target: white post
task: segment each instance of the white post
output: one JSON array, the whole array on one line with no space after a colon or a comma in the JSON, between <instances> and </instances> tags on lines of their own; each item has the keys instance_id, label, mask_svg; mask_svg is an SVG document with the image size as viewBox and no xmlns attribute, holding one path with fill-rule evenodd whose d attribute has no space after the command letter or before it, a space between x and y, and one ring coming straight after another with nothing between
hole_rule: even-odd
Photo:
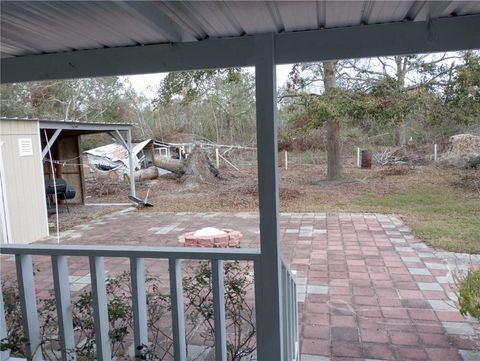
<instances>
[{"instance_id":1,"label":"white post","mask_svg":"<svg viewBox=\"0 0 480 361\"><path fill-rule=\"evenodd\" d=\"M91 284L92 288L92 300L94 324L95 336L95 344L97 360L111 360L111 353L109 333L108 306L106 287L104 261L104 257L89 256Z\"/></svg>"},{"instance_id":2,"label":"white post","mask_svg":"<svg viewBox=\"0 0 480 361\"><path fill-rule=\"evenodd\" d=\"M219 169L219 149L217 148L215 149L216 165L217 169Z\"/></svg>"},{"instance_id":3,"label":"white post","mask_svg":"<svg viewBox=\"0 0 480 361\"><path fill-rule=\"evenodd\" d=\"M227 342L226 329L225 306L224 272L223 260L212 260L212 281L214 309L215 341L215 360L227 360Z\"/></svg>"},{"instance_id":4,"label":"white post","mask_svg":"<svg viewBox=\"0 0 480 361\"><path fill-rule=\"evenodd\" d=\"M285 161L285 170L288 170L288 154L287 150L284 151Z\"/></svg>"},{"instance_id":5,"label":"white post","mask_svg":"<svg viewBox=\"0 0 480 361\"><path fill-rule=\"evenodd\" d=\"M174 361L186 361L185 323L184 303L183 296L183 288L182 277L181 260L170 258L169 261L170 295L171 294L172 323L172 327L174 350Z\"/></svg>"},{"instance_id":6,"label":"white post","mask_svg":"<svg viewBox=\"0 0 480 361\"><path fill-rule=\"evenodd\" d=\"M360 149L361 148L357 147L357 166L359 169L361 165L360 160Z\"/></svg>"},{"instance_id":7,"label":"white post","mask_svg":"<svg viewBox=\"0 0 480 361\"><path fill-rule=\"evenodd\" d=\"M26 342L26 358L30 361L38 361L42 360L41 343L41 337L38 318L37 307L35 292L34 276L33 272L32 259L32 255L22 255L18 254L15 256L16 262L16 267L21 309L22 313L23 330L28 342Z\"/></svg>"},{"instance_id":8,"label":"white post","mask_svg":"<svg viewBox=\"0 0 480 361\"><path fill-rule=\"evenodd\" d=\"M135 359L140 360L142 359L141 355L147 350L143 349L148 346L148 338L147 307L145 287L145 278L144 271L145 267L143 258L138 258L130 257L130 270L132 293L133 328L134 332L134 345Z\"/></svg>"},{"instance_id":9,"label":"white post","mask_svg":"<svg viewBox=\"0 0 480 361\"><path fill-rule=\"evenodd\" d=\"M134 173L135 171L133 161L133 154L132 139L131 130L130 128L127 132L127 143L128 147L129 165L129 171L130 183L131 195L135 197L136 197L136 193L135 182Z\"/></svg>"},{"instance_id":10,"label":"white post","mask_svg":"<svg viewBox=\"0 0 480 361\"><path fill-rule=\"evenodd\" d=\"M435 142L434 147L434 161L437 161L437 145Z\"/></svg>"},{"instance_id":11,"label":"white post","mask_svg":"<svg viewBox=\"0 0 480 361\"><path fill-rule=\"evenodd\" d=\"M256 112L259 204L260 222L260 240L261 250L260 263L256 269L256 292L257 360L283 360L283 348L282 329L283 325L282 308L283 301L282 296L279 224L279 194L277 126L276 66L274 58L275 54L273 34L269 33L255 36L255 67L256 89Z\"/></svg>"},{"instance_id":12,"label":"white post","mask_svg":"<svg viewBox=\"0 0 480 361\"><path fill-rule=\"evenodd\" d=\"M58 322L62 357L62 361L76 361L75 348L75 342L72 315L72 310L70 298L69 278L67 256L52 256L52 270L54 285Z\"/></svg>"}]
</instances>

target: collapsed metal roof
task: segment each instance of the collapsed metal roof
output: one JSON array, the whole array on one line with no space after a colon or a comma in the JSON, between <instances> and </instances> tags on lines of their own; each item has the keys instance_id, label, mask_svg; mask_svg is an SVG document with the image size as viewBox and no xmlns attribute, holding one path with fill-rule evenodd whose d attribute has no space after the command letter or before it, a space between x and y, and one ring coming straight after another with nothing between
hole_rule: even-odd
<instances>
[{"instance_id":1,"label":"collapsed metal roof","mask_svg":"<svg viewBox=\"0 0 480 361\"><path fill-rule=\"evenodd\" d=\"M98 163L109 166L111 168L117 168L122 167L125 172L128 170L129 162L129 156L127 148L118 143L114 143L106 145L100 147L84 151L89 157L90 162L94 164ZM132 143L132 150L134 165L134 169L139 169L140 165L139 164L138 154L152 141L150 138L139 143Z\"/></svg>"},{"instance_id":2,"label":"collapsed metal roof","mask_svg":"<svg viewBox=\"0 0 480 361\"><path fill-rule=\"evenodd\" d=\"M480 14L480 1L252 1L75 1L2 1L0 53L2 58L82 50L167 43L195 42L210 38L237 37L267 32L279 33L387 23L409 21L422 21L438 18Z\"/></svg>"}]
</instances>

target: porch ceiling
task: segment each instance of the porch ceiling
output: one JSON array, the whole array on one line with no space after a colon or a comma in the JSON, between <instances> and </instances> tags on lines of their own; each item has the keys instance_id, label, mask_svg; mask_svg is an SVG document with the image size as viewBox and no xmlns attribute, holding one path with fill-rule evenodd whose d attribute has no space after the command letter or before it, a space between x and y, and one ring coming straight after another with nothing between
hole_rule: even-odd
<instances>
[{"instance_id":1,"label":"porch ceiling","mask_svg":"<svg viewBox=\"0 0 480 361\"><path fill-rule=\"evenodd\" d=\"M187 1L181 2L165 1L147 2L139 1L97 2L37 1L3 1L1 12L1 32L2 82L142 73L194 69L253 65L253 42L250 35L271 32L276 34L276 63L285 63L320 60L332 58L373 56L405 53L456 50L480 47L480 41L475 33L480 27L480 1L311 1Z\"/></svg>"},{"instance_id":2,"label":"porch ceiling","mask_svg":"<svg viewBox=\"0 0 480 361\"><path fill-rule=\"evenodd\" d=\"M279 1L194 1L176 2L170 1L142 2L125 1L115 2L49 1L33 2L6 1L2 3L1 26L1 58L79 50L166 43L199 41L211 38L237 37L267 32L280 33L354 26L409 21L424 21L429 19L476 14L480 14L480 2L476 1Z\"/></svg>"}]
</instances>

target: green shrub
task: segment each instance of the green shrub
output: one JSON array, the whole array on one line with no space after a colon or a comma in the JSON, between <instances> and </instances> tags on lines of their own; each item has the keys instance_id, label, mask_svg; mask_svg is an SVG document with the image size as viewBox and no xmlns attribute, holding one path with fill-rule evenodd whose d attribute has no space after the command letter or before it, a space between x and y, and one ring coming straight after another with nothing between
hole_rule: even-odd
<instances>
[{"instance_id":1,"label":"green shrub","mask_svg":"<svg viewBox=\"0 0 480 361\"><path fill-rule=\"evenodd\" d=\"M457 294L460 307L460 311L462 315L470 315L480 321L480 269L471 268L465 276L461 276L457 277L458 294Z\"/></svg>"}]
</instances>

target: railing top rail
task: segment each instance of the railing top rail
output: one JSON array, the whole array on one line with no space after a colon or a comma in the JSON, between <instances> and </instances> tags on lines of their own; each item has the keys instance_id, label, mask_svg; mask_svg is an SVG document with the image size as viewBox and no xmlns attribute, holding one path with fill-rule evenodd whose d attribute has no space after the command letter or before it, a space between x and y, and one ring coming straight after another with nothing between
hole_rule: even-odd
<instances>
[{"instance_id":1,"label":"railing top rail","mask_svg":"<svg viewBox=\"0 0 480 361\"><path fill-rule=\"evenodd\" d=\"M38 244L14 245L0 244L0 254L19 255L35 255L58 256L82 256L144 258L171 259L215 260L232 260L255 261L259 260L260 254L260 249L244 248L198 248L176 247L133 246L129 245L121 246L89 245L72 245Z\"/></svg>"}]
</instances>

